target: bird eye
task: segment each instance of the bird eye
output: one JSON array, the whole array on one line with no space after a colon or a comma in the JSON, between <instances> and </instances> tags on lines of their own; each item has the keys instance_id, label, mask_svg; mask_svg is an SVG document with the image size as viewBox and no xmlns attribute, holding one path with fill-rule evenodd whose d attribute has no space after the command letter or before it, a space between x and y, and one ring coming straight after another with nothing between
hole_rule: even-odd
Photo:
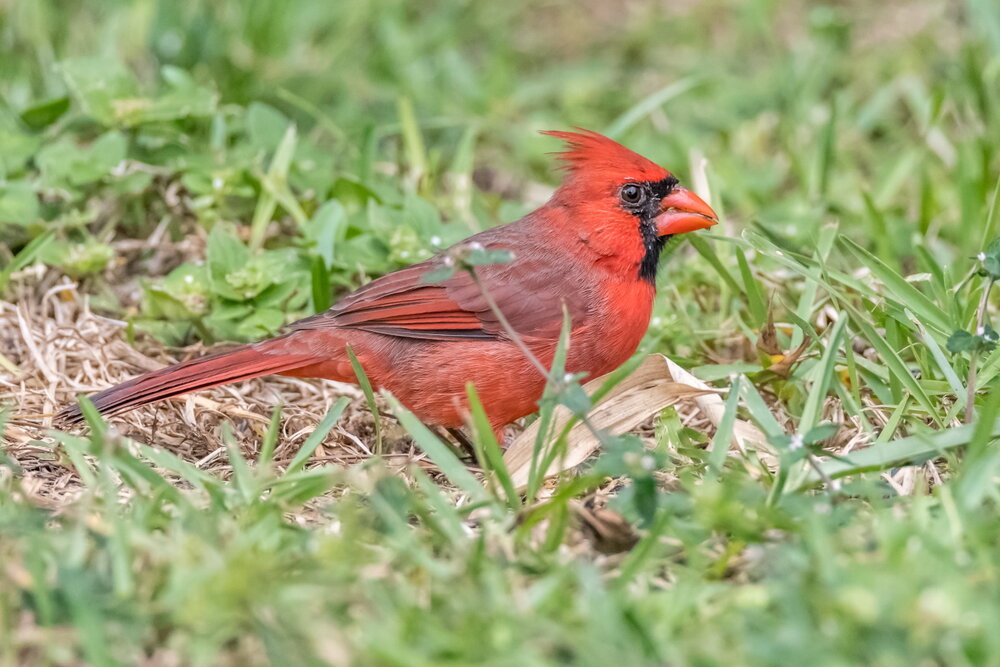
<instances>
[{"instance_id":1,"label":"bird eye","mask_svg":"<svg viewBox=\"0 0 1000 667\"><path fill-rule=\"evenodd\" d=\"M643 190L640 186L633 184L628 184L620 189L620 196L623 202L634 205L642 202L645 198L645 194Z\"/></svg>"}]
</instances>

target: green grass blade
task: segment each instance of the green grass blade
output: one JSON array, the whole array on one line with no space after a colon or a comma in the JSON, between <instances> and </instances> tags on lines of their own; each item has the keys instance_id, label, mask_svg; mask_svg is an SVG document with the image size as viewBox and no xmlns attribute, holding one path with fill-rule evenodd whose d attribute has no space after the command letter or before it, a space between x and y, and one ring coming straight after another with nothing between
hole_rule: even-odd
<instances>
[{"instance_id":1,"label":"green grass blade","mask_svg":"<svg viewBox=\"0 0 1000 667\"><path fill-rule=\"evenodd\" d=\"M380 412L376 401L372 385L362 365L358 359L350 345L348 345L346 349L353 370L360 386L365 396L368 407L373 416L375 433L375 453L381 455L383 451L382 433Z\"/></svg>"},{"instance_id":2,"label":"green grass blade","mask_svg":"<svg viewBox=\"0 0 1000 667\"><path fill-rule=\"evenodd\" d=\"M875 349L886 364L890 373L890 377L895 378L914 396L927 413L931 417L937 422L939 426L943 426L936 404L932 401L895 350L885 340L883 336L879 335L863 315L852 307L847 306L847 310L851 313L851 320L860 332Z\"/></svg>"},{"instance_id":3,"label":"green grass blade","mask_svg":"<svg viewBox=\"0 0 1000 667\"><path fill-rule=\"evenodd\" d=\"M752 272L742 248L736 247L735 252L744 287L743 291L747 298L748 307L752 318L752 325L756 328L761 328L767 320L767 308L758 283Z\"/></svg>"},{"instance_id":4,"label":"green grass blade","mask_svg":"<svg viewBox=\"0 0 1000 667\"><path fill-rule=\"evenodd\" d=\"M9 264L0 271L0 294L2 294L8 283L12 274L29 265L37 256L55 237L55 230L48 230L34 238L21 249L14 257Z\"/></svg>"},{"instance_id":5,"label":"green grass blade","mask_svg":"<svg viewBox=\"0 0 1000 667\"><path fill-rule=\"evenodd\" d=\"M695 234L690 236L690 240L691 244L696 250L716 271L726 284L730 286L735 293L744 293L743 288L719 258L707 239Z\"/></svg>"},{"instance_id":6,"label":"green grass blade","mask_svg":"<svg viewBox=\"0 0 1000 667\"><path fill-rule=\"evenodd\" d=\"M1000 217L1000 175L998 175L997 180L994 186L991 202L985 223L983 226L983 232L979 246L981 250L985 249L987 246L997 235L996 229L997 221ZM0 283L0 288L2 288L2 283Z\"/></svg>"},{"instance_id":7,"label":"green grass blade","mask_svg":"<svg viewBox=\"0 0 1000 667\"><path fill-rule=\"evenodd\" d=\"M468 494L473 502L489 502L490 498L486 491L476 478L444 443L388 392L383 394L392 407L393 412L407 431L413 438L416 445L421 448L449 480Z\"/></svg>"},{"instance_id":8,"label":"green grass blade","mask_svg":"<svg viewBox=\"0 0 1000 667\"><path fill-rule=\"evenodd\" d=\"M906 311L914 325L920 330L922 342L926 345L939 369L944 376L955 396L956 401L963 407L966 402L966 394L964 385L941 348L934 336L929 333L920 320L913 316L910 312Z\"/></svg>"},{"instance_id":9,"label":"green grass blade","mask_svg":"<svg viewBox=\"0 0 1000 667\"><path fill-rule=\"evenodd\" d=\"M669 84L652 93L638 102L619 116L606 128L605 133L608 137L617 138L633 126L643 118L661 107L670 100L684 94L694 88L702 82L703 77L695 75L680 79Z\"/></svg>"},{"instance_id":10,"label":"green grass blade","mask_svg":"<svg viewBox=\"0 0 1000 667\"><path fill-rule=\"evenodd\" d=\"M473 383L469 382L466 387L473 427L475 431L472 440L482 467L498 481L503 489L507 504L513 510L517 510L521 504L509 470L503 458L503 453L493 431Z\"/></svg>"},{"instance_id":11,"label":"green grass blade","mask_svg":"<svg viewBox=\"0 0 1000 667\"><path fill-rule=\"evenodd\" d=\"M449 498L442 492L441 488L432 481L424 471L417 468L412 471L412 475L422 493L428 507L431 511L424 514L422 518L426 520L452 543L459 543L467 539L463 517Z\"/></svg>"},{"instance_id":12,"label":"green grass blade","mask_svg":"<svg viewBox=\"0 0 1000 667\"><path fill-rule=\"evenodd\" d=\"M569 425L564 429L562 434L550 442L552 436L551 429L556 403L552 398L551 378L558 378L564 374L566 358L568 352L571 323L568 311L564 309L563 321L557 346L550 369L550 375L540 403L539 418L539 429L534 445L525 494L529 502L535 498L544 479L544 471L548 470L551 461L557 457L565 446L563 434L568 433Z\"/></svg>"},{"instance_id":13,"label":"green grass blade","mask_svg":"<svg viewBox=\"0 0 1000 667\"><path fill-rule=\"evenodd\" d=\"M269 466L273 460L275 448L280 434L282 405L274 406L268 428L263 437L257 463L258 469L262 470Z\"/></svg>"},{"instance_id":14,"label":"green grass blade","mask_svg":"<svg viewBox=\"0 0 1000 667\"><path fill-rule=\"evenodd\" d=\"M61 444L63 449L86 488L96 489L99 485L94 469L87 460L85 454L90 450L90 445L86 439L63 433L56 433L52 435L56 441Z\"/></svg>"},{"instance_id":15,"label":"green grass blade","mask_svg":"<svg viewBox=\"0 0 1000 667\"><path fill-rule=\"evenodd\" d=\"M307 470L303 470L290 474L285 474L270 482L268 486L268 501L281 501L284 505L300 506L311 500L321 497L341 482L342 472L339 468L333 466L325 465Z\"/></svg>"},{"instance_id":16,"label":"green grass blade","mask_svg":"<svg viewBox=\"0 0 1000 667\"><path fill-rule=\"evenodd\" d=\"M985 429L984 433L988 433L988 437L1000 437L1000 420L995 420L990 427L973 424L938 431L932 434L919 434L896 440L877 447L872 447L823 463L822 470L833 479L868 472L875 472L902 465L917 464L944 454L948 450L967 445L976 437L977 429ZM820 481L819 475L813 472L803 486Z\"/></svg>"},{"instance_id":17,"label":"green grass blade","mask_svg":"<svg viewBox=\"0 0 1000 667\"><path fill-rule=\"evenodd\" d=\"M878 446L888 443L892 440L904 417L908 415L912 405L912 401L909 395L904 395L894 409L885 423L876 439L872 444Z\"/></svg>"},{"instance_id":18,"label":"green grass blade","mask_svg":"<svg viewBox=\"0 0 1000 667\"><path fill-rule=\"evenodd\" d=\"M288 189L287 180L297 141L297 133L294 125L288 125L282 139L275 152L267 172L261 179L263 189L252 217L249 246L251 250L258 251L262 248L265 232L280 202L296 220L301 229L306 223L307 218Z\"/></svg>"},{"instance_id":19,"label":"green grass blade","mask_svg":"<svg viewBox=\"0 0 1000 667\"><path fill-rule=\"evenodd\" d=\"M942 332L949 333L953 327L945 313L924 294L877 257L846 236L841 236L840 240L877 278L889 289L886 297L911 310L923 321Z\"/></svg>"},{"instance_id":20,"label":"green grass blade","mask_svg":"<svg viewBox=\"0 0 1000 667\"><path fill-rule=\"evenodd\" d=\"M821 135L819 150L817 154L817 175L815 189L816 194L821 198L826 198L831 174L833 170L837 145L836 140L838 113L837 99L833 98L828 105L829 116Z\"/></svg>"},{"instance_id":21,"label":"green grass blade","mask_svg":"<svg viewBox=\"0 0 1000 667\"><path fill-rule=\"evenodd\" d=\"M310 270L310 283L312 303L312 310L315 312L322 312L328 309L332 304L330 278L330 274L323 257L317 255L312 258Z\"/></svg>"},{"instance_id":22,"label":"green grass blade","mask_svg":"<svg viewBox=\"0 0 1000 667\"><path fill-rule=\"evenodd\" d=\"M256 486L253 471L249 465L233 432L230 422L224 421L221 426L221 437L227 452L233 474L233 481L242 498L244 504L252 503L256 495Z\"/></svg>"},{"instance_id":23,"label":"green grass blade","mask_svg":"<svg viewBox=\"0 0 1000 667\"><path fill-rule=\"evenodd\" d=\"M1000 413L1000 391L992 391L982 406L977 408L977 418L973 425L973 431L965 455L959 478L956 483L955 496L957 503L966 511L975 510L989 494L997 494L995 473L1000 465L1000 451L991 431L991 425L997 424Z\"/></svg>"},{"instance_id":24,"label":"green grass blade","mask_svg":"<svg viewBox=\"0 0 1000 667\"><path fill-rule=\"evenodd\" d=\"M350 402L349 397L341 397L334 404L296 453L286 469L285 474L291 474L301 470L318 447L339 419Z\"/></svg>"},{"instance_id":25,"label":"green grass blade","mask_svg":"<svg viewBox=\"0 0 1000 667\"><path fill-rule=\"evenodd\" d=\"M742 397L749 413L751 418L764 433L769 436L783 433L784 432L780 425L777 421L761 395L751 382L742 382Z\"/></svg>"},{"instance_id":26,"label":"green grass blade","mask_svg":"<svg viewBox=\"0 0 1000 667\"><path fill-rule=\"evenodd\" d=\"M410 98L403 97L397 101L397 109L403 140L406 159L413 185L418 187L428 171L428 158L419 124Z\"/></svg>"},{"instance_id":27,"label":"green grass blade","mask_svg":"<svg viewBox=\"0 0 1000 667\"><path fill-rule=\"evenodd\" d=\"M215 507L223 509L226 505L226 485L220 478L199 468L191 463L182 459L172 452L140 443L137 443L139 453L147 460L159 467L176 474L193 487L203 492L212 499Z\"/></svg>"},{"instance_id":28,"label":"green grass blade","mask_svg":"<svg viewBox=\"0 0 1000 667\"><path fill-rule=\"evenodd\" d=\"M742 382L745 379L741 376L737 376L730 387L728 396L725 405L725 410L718 426L716 433L713 438L708 460L709 468L717 474L721 471L729 451L732 440L734 426L736 421Z\"/></svg>"},{"instance_id":29,"label":"green grass blade","mask_svg":"<svg viewBox=\"0 0 1000 667\"><path fill-rule=\"evenodd\" d=\"M818 424L822 411L824 401L828 393L834 378L834 370L841 341L846 327L847 317L845 313L840 312L820 361L813 369L813 380L797 430L801 433L805 433Z\"/></svg>"}]
</instances>

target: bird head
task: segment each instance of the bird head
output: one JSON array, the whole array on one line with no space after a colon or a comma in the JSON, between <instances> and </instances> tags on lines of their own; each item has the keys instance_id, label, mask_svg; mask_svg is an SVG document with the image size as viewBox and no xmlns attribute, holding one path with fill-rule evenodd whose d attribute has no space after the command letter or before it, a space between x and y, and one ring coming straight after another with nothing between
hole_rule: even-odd
<instances>
[{"instance_id":1,"label":"bird head","mask_svg":"<svg viewBox=\"0 0 1000 667\"><path fill-rule=\"evenodd\" d=\"M573 219L581 235L587 235L588 243L600 244L599 252L620 255L623 259L636 252L636 241L641 242L639 264L640 278L654 280L660 251L666 239L673 235L708 228L718 223L718 217L709 205L691 191L681 186L679 180L667 170L612 140L594 132L579 129L575 132L547 131L542 133L565 140L566 150L557 154L563 162L568 175L553 197L553 201L574 211Z\"/></svg>"}]
</instances>

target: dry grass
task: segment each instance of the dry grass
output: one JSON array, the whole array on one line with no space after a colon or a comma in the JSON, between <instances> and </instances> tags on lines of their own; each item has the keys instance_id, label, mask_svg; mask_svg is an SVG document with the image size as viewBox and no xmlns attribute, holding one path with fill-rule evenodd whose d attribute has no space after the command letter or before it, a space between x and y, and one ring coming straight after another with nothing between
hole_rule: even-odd
<instances>
[{"instance_id":1,"label":"dry grass","mask_svg":"<svg viewBox=\"0 0 1000 667\"><path fill-rule=\"evenodd\" d=\"M38 265L18 282L14 302L0 301L0 339L7 363L0 373L0 405L15 406L3 443L9 456L23 469L26 487L44 504L60 504L73 496L79 483L71 467L64 465L50 445L54 414L78 395L94 392L180 359L204 353L200 345L174 353L148 336L138 335L133 348L126 340L126 323L95 314L72 282ZM271 376L213 389L144 407L110 420L122 435L142 442L161 446L215 474L226 476L231 469L219 434L222 421L229 421L244 453L254 456L275 405L283 404L281 433L274 459L279 466L290 460L336 399L345 395L352 399L341 420L312 458L315 463L353 464L372 456L373 422L360 389L352 385L323 380L308 380ZM423 460L398 427L386 420L387 463L393 467Z\"/></svg>"}]
</instances>

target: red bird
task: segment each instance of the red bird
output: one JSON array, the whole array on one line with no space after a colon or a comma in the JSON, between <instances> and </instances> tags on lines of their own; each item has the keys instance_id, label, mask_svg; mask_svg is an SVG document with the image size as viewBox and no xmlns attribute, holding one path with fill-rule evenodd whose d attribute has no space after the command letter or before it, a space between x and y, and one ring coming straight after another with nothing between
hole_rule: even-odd
<instances>
[{"instance_id":1,"label":"red bird","mask_svg":"<svg viewBox=\"0 0 1000 667\"><path fill-rule=\"evenodd\" d=\"M547 379L515 343L487 301L490 297L526 346L547 366L552 363L566 307L572 322L566 369L595 377L613 371L634 353L650 322L660 250L668 236L713 226L718 220L713 210L665 169L596 132L544 132L565 141L568 149L561 154L567 178L546 204L520 220L478 233L459 245L477 243L487 250L508 250L511 262L474 267L478 282L465 270L440 283L426 283L422 277L448 261L449 252L381 277L347 295L326 312L292 323L283 335L148 373L94 395L91 400L100 412L110 415L177 395L268 374L356 381L345 347L351 346L374 386L387 389L425 423L452 428L462 426L468 380L474 382L494 430L534 411ZM79 406L68 407L59 415L67 422L81 421Z\"/></svg>"}]
</instances>

